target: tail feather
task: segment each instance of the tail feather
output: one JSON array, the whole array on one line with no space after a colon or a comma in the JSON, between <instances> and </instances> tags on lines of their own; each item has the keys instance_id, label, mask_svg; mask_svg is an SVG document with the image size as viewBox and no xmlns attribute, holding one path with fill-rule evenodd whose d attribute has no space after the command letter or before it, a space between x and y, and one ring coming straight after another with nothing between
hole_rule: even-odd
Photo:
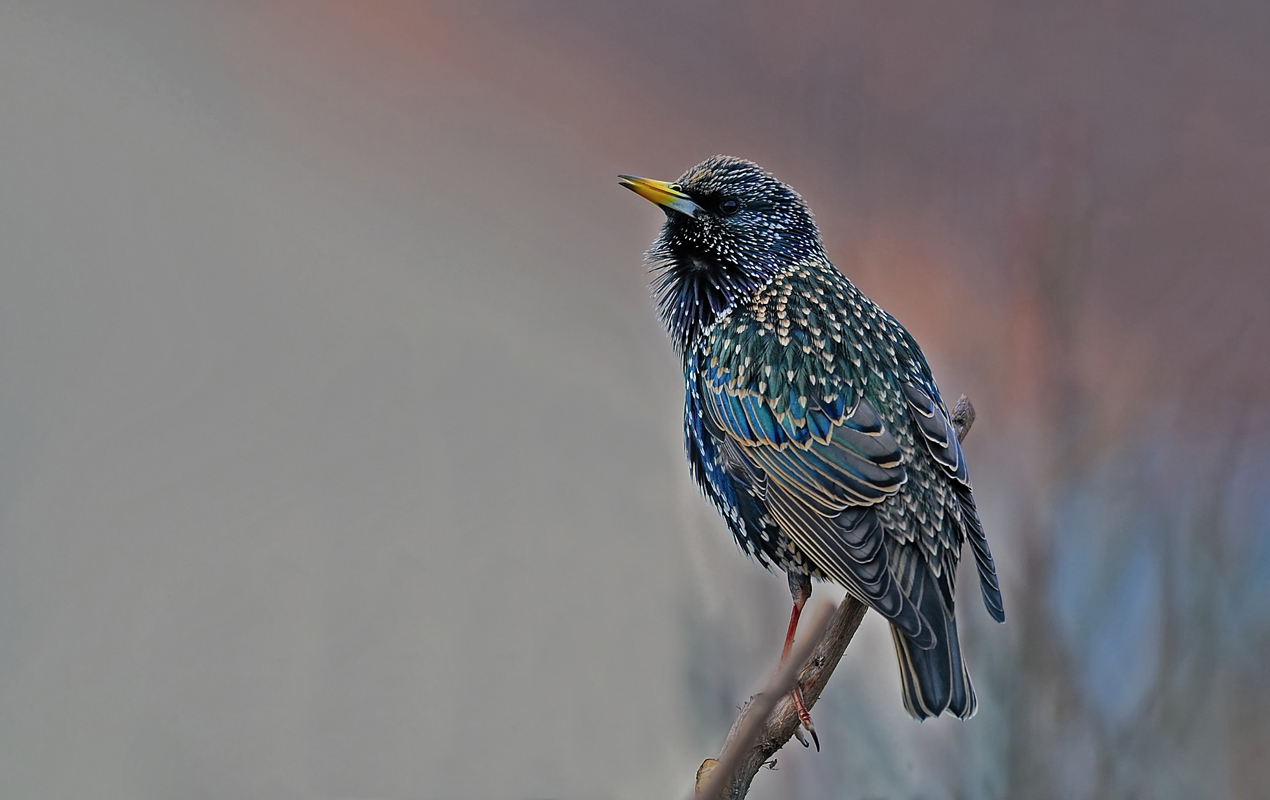
<instances>
[{"instance_id":1,"label":"tail feather","mask_svg":"<svg viewBox=\"0 0 1270 800\"><path fill-rule=\"evenodd\" d=\"M968 486L963 487L959 486L958 490L961 498L966 537L971 543L977 566L983 602L990 615L998 622L1004 622L1005 615L999 580L986 536L979 519L972 492Z\"/></svg>"},{"instance_id":2,"label":"tail feather","mask_svg":"<svg viewBox=\"0 0 1270 800\"><path fill-rule=\"evenodd\" d=\"M909 595L935 633L935 647L923 649L910 637L893 626L891 630L900 669L901 686L905 707L914 718L921 719L938 716L946 710L963 719L971 718L977 709L977 701L970 677L961 655L955 619L943 606L934 578L923 564L917 567L913 589Z\"/></svg>"}]
</instances>

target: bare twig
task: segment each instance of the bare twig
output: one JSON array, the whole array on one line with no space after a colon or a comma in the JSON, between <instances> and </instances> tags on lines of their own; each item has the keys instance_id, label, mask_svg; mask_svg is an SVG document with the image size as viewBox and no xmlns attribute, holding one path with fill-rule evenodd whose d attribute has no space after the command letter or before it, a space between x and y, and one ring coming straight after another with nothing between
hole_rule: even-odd
<instances>
[{"instance_id":1,"label":"bare twig","mask_svg":"<svg viewBox=\"0 0 1270 800\"><path fill-rule=\"evenodd\" d=\"M960 443L964 440L976 418L975 409L966 396L962 394L953 410L950 419L954 426L956 435Z\"/></svg>"},{"instance_id":2,"label":"bare twig","mask_svg":"<svg viewBox=\"0 0 1270 800\"><path fill-rule=\"evenodd\" d=\"M738 800L745 797L755 775L795 733L800 722L790 694L794 685L795 671L807 708L811 708L817 701L864 617L867 606L848 594L825 625L822 614L811 627L812 636L802 637L808 643L795 650L782 668L762 692L750 698L731 728L718 759L707 759L698 770L696 781L696 797L700 800ZM963 394L950 416L959 441L963 441L975 419L975 409Z\"/></svg>"},{"instance_id":3,"label":"bare twig","mask_svg":"<svg viewBox=\"0 0 1270 800\"><path fill-rule=\"evenodd\" d=\"M814 646L804 645L793 652L779 673L762 692L750 698L729 733L719 759L707 759L697 772L696 795L703 800L721 798L744 798L754 776L795 733L800 721L790 694L796 677L803 688L804 700L809 708L815 703L863 618L867 606L848 596L825 625L822 612L814 637L806 637Z\"/></svg>"}]
</instances>

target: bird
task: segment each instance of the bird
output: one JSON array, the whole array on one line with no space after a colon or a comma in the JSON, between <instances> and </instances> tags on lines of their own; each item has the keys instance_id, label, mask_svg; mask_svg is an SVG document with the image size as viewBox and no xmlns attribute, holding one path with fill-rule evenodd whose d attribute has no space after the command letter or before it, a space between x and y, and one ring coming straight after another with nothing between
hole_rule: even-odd
<instances>
[{"instance_id":1,"label":"bird","mask_svg":"<svg viewBox=\"0 0 1270 800\"><path fill-rule=\"evenodd\" d=\"M960 647L954 609L956 569L966 540L975 559L983 603L993 620L1005 621L999 578L976 505L963 452L925 356L906 328L856 287L830 260L808 205L796 191L751 161L719 154L697 164L672 183L622 174L618 182L664 210L665 224L645 256L656 310L682 363L685 390L684 439L692 479L724 519L739 548L769 570L786 572L793 604L781 659L787 658L813 579L834 582L888 620L898 661L902 702L918 721L948 713L966 720L977 711L977 699ZM798 686L792 692L802 727L820 744Z\"/></svg>"}]
</instances>

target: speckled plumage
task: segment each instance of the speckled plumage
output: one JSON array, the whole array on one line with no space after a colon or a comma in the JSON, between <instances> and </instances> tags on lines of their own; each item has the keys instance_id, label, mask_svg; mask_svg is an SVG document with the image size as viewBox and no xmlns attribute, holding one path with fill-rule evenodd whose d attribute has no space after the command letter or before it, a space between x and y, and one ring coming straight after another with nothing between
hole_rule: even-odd
<instances>
[{"instance_id":1,"label":"speckled plumage","mask_svg":"<svg viewBox=\"0 0 1270 800\"><path fill-rule=\"evenodd\" d=\"M901 324L865 296L830 264L807 206L796 193L749 161L718 155L689 170L671 188L683 195L646 258L658 276L653 286L658 308L683 362L685 382L685 439L693 477L723 516L741 548L765 565L786 571L794 584L812 577L837 581L892 623L906 708L918 719L950 711L963 718L975 713L975 696L959 650L954 613L955 572L962 545L969 538L976 559L984 602L994 619L1005 618L995 568L977 514L965 463L945 406L920 348Z\"/></svg>"}]
</instances>

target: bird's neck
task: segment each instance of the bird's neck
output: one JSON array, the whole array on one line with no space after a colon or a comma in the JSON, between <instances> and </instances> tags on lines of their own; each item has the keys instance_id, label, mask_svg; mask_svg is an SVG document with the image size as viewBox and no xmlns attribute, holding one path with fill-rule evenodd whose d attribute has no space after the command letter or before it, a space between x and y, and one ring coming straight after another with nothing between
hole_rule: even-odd
<instances>
[{"instance_id":1,"label":"bird's neck","mask_svg":"<svg viewBox=\"0 0 1270 800\"><path fill-rule=\"evenodd\" d=\"M653 282L653 292L658 312L678 353L685 359L691 354L702 335L710 330L718 319L734 308L745 303L782 270L778 264L752 266L745 269L721 260L688 253L662 254L650 250L649 256L658 275Z\"/></svg>"}]
</instances>

